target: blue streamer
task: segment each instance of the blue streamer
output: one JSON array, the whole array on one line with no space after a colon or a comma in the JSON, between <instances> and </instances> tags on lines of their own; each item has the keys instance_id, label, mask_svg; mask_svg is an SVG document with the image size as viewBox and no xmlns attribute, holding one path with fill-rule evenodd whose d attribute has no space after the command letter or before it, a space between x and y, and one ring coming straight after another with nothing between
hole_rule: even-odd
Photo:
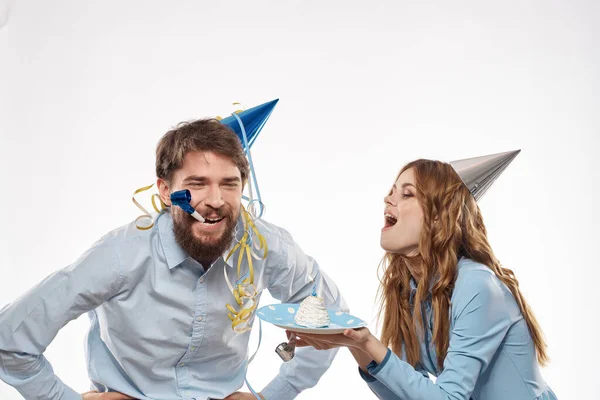
<instances>
[{"instance_id":1,"label":"blue streamer","mask_svg":"<svg viewBox=\"0 0 600 400\"><path fill-rule=\"evenodd\" d=\"M253 202L258 202L260 206L260 212L258 216L254 216L258 219L262 218L264 206L261 200L260 192L257 181L254 167L248 142L246 131L242 121L236 113L231 113L237 120L240 126L243 140L244 144L250 167L251 174L256 190L257 195L257 199L248 199L249 201L248 207L250 210Z\"/></svg>"},{"instance_id":2,"label":"blue streamer","mask_svg":"<svg viewBox=\"0 0 600 400\"><path fill-rule=\"evenodd\" d=\"M248 363L245 374L244 379L246 385L250 391L258 400L262 400L262 399L258 393L253 389L249 382L247 378L247 372L249 365L252 360L251 358ZM260 347L262 339L262 322L259 317L259 336L257 348L255 352L255 356L258 351Z\"/></svg>"},{"instance_id":3,"label":"blue streamer","mask_svg":"<svg viewBox=\"0 0 600 400\"><path fill-rule=\"evenodd\" d=\"M244 196L244 198L249 199L248 209L252 211L251 204L257 200L260 205L260 212L258 216L254 216L259 220L262 216L264 207L262 203L255 172L250 150L250 146L249 146L246 132L243 124L240 118L236 113L231 113L237 120L240 126L242 134L244 144L249 162L250 170L251 174L256 190L257 195L257 199L250 199ZM252 360L249 360L248 365L247 365L244 378L246 385L250 391L258 400L262 399L258 393L253 389L249 382L247 378L247 373L249 365ZM259 339L257 348L255 355L260 347L262 339L262 324L259 318Z\"/></svg>"}]
</instances>

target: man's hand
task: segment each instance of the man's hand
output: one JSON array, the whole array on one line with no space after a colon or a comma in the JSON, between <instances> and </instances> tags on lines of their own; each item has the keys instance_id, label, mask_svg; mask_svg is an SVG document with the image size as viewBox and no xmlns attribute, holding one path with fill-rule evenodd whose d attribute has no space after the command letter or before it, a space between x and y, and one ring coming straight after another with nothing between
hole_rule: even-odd
<instances>
[{"instance_id":1,"label":"man's hand","mask_svg":"<svg viewBox=\"0 0 600 400\"><path fill-rule=\"evenodd\" d=\"M118 392L107 392L89 391L82 394L83 400L128 400L132 399L135 400L135 398Z\"/></svg>"},{"instance_id":2,"label":"man's hand","mask_svg":"<svg viewBox=\"0 0 600 400\"><path fill-rule=\"evenodd\" d=\"M244 392L236 392L223 399L224 400L256 400L256 398L253 394ZM264 397L259 393L260 398L264 400Z\"/></svg>"}]
</instances>

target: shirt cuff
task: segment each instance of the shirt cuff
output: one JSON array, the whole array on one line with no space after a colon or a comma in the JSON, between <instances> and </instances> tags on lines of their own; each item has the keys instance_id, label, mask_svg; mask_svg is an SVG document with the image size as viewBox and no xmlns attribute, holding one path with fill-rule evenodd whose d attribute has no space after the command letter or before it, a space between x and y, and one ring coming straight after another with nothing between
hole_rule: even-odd
<instances>
[{"instance_id":1,"label":"shirt cuff","mask_svg":"<svg viewBox=\"0 0 600 400\"><path fill-rule=\"evenodd\" d=\"M390 358L392 353L389 347L384 358L380 364L378 364L374 361L373 361L366 366L367 370L373 377L386 365Z\"/></svg>"},{"instance_id":2,"label":"shirt cuff","mask_svg":"<svg viewBox=\"0 0 600 400\"><path fill-rule=\"evenodd\" d=\"M278 375L260 392L266 400L291 400L296 398L300 392L286 380L280 375Z\"/></svg>"},{"instance_id":3,"label":"shirt cuff","mask_svg":"<svg viewBox=\"0 0 600 400\"><path fill-rule=\"evenodd\" d=\"M363 369L359 367L358 366L359 374L363 380L369 383L372 382L376 381L377 379L369 374L368 374L362 370Z\"/></svg>"}]
</instances>

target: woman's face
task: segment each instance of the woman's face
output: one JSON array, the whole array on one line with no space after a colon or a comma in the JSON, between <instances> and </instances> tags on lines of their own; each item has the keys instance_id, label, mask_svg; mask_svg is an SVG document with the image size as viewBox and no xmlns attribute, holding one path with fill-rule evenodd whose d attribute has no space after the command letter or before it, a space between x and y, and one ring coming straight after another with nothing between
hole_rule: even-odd
<instances>
[{"instance_id":1,"label":"woman's face","mask_svg":"<svg viewBox=\"0 0 600 400\"><path fill-rule=\"evenodd\" d=\"M398 178L394 184L390 194L384 198L385 205L384 216L384 226L381 231L381 237L380 242L381 246L386 252L397 253L409 256L418 254L418 245L423 223L423 214L421 206L417 200L415 183L414 170L411 168L403 172Z\"/></svg>"}]
</instances>

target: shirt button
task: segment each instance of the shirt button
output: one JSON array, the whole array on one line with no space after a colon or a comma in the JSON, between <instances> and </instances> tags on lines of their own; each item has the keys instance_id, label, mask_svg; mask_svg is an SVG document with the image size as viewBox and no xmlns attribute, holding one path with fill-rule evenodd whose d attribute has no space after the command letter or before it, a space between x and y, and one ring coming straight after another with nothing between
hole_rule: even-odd
<instances>
[{"instance_id":1,"label":"shirt button","mask_svg":"<svg viewBox=\"0 0 600 400\"><path fill-rule=\"evenodd\" d=\"M189 350L194 351L196 350L196 347L190 347L192 348Z\"/></svg>"},{"instance_id":2,"label":"shirt button","mask_svg":"<svg viewBox=\"0 0 600 400\"><path fill-rule=\"evenodd\" d=\"M202 316L199 316L195 319L198 321L202 321L203 317L202 319Z\"/></svg>"},{"instance_id":3,"label":"shirt button","mask_svg":"<svg viewBox=\"0 0 600 400\"><path fill-rule=\"evenodd\" d=\"M186 363L182 362L180 364L179 362L179 367L182 367L186 365L184 364Z\"/></svg>"},{"instance_id":4,"label":"shirt button","mask_svg":"<svg viewBox=\"0 0 600 400\"><path fill-rule=\"evenodd\" d=\"M201 284L204 283L204 278L203 277L199 279L199 281Z\"/></svg>"}]
</instances>

